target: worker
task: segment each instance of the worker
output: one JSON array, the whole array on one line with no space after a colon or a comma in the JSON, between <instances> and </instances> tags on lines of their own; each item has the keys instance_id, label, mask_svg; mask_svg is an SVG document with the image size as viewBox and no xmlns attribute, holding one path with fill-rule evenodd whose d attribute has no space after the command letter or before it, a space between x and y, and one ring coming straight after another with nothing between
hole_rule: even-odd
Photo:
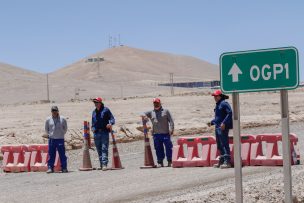
<instances>
[{"instance_id":1,"label":"worker","mask_svg":"<svg viewBox=\"0 0 304 203\"><path fill-rule=\"evenodd\" d=\"M171 139L172 134L173 136L174 130L174 124L173 119L169 110L163 108L161 102L162 101L158 98L154 98L153 100L153 104L154 108L152 111L148 111L143 114L144 119L150 119L152 123L152 132L157 159L158 167L164 167L163 161L165 157L165 152L166 150L166 154L168 165L166 166L171 167L172 163L172 149L173 145ZM165 146L165 151L164 149Z\"/></svg>"},{"instance_id":2,"label":"worker","mask_svg":"<svg viewBox=\"0 0 304 203\"><path fill-rule=\"evenodd\" d=\"M94 99L93 98L94 105L95 103L95 108L92 113L92 120L91 125L92 123L91 129L94 135L94 141L97 151L99 157L100 167L103 171L107 170L108 159L109 137L109 133L112 128L113 127L111 126L115 124L115 120L109 108L105 107L103 101L102 103L102 98L98 97Z\"/></svg>"},{"instance_id":3,"label":"worker","mask_svg":"<svg viewBox=\"0 0 304 203\"><path fill-rule=\"evenodd\" d=\"M224 169L227 168L231 168L231 161L229 144L229 140L228 133L229 135L229 130L232 129L232 110L229 104L225 99L229 99L229 96L222 94L221 90L215 90L212 94L216 103L216 106L214 110L215 114L215 117L211 122L207 123L208 126L215 125L215 132L216 136L217 148L219 150L220 154L220 158L218 163L212 167Z\"/></svg>"},{"instance_id":4,"label":"worker","mask_svg":"<svg viewBox=\"0 0 304 203\"><path fill-rule=\"evenodd\" d=\"M58 152L59 156L61 165L61 169L62 173L66 173L68 172L67 167L67 158L65 154L65 150L64 137L67 131L67 123L66 119L62 116L59 115L59 110L57 106L52 106L51 109L51 113L52 115L46 119L45 126L45 131L49 140L48 141L48 152L49 156L48 163L48 168L47 173L53 173L54 171L54 165L56 154L56 149Z\"/></svg>"}]
</instances>

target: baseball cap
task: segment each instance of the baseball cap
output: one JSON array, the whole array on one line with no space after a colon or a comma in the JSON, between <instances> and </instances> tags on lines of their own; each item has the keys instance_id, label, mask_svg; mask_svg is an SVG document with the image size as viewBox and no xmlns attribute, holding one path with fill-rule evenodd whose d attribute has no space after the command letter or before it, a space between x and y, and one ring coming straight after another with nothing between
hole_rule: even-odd
<instances>
[{"instance_id":1,"label":"baseball cap","mask_svg":"<svg viewBox=\"0 0 304 203\"><path fill-rule=\"evenodd\" d=\"M58 107L56 106L52 106L51 109L51 111L59 111Z\"/></svg>"},{"instance_id":2,"label":"baseball cap","mask_svg":"<svg viewBox=\"0 0 304 203\"><path fill-rule=\"evenodd\" d=\"M221 90L215 90L212 94L212 96L218 96L222 95L222 94Z\"/></svg>"},{"instance_id":3,"label":"baseball cap","mask_svg":"<svg viewBox=\"0 0 304 203\"><path fill-rule=\"evenodd\" d=\"M160 99L158 98L154 98L153 101L153 103L161 103Z\"/></svg>"},{"instance_id":4,"label":"baseball cap","mask_svg":"<svg viewBox=\"0 0 304 203\"><path fill-rule=\"evenodd\" d=\"M102 98L100 97L96 97L98 98L94 98L93 101L95 103L102 103Z\"/></svg>"}]
</instances>

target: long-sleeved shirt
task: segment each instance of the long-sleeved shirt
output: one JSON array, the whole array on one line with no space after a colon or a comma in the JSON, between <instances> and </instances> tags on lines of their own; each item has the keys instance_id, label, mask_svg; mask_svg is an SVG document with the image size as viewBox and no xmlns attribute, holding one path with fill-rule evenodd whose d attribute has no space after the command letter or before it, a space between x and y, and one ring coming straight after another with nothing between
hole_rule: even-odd
<instances>
[{"instance_id":1,"label":"long-sleeved shirt","mask_svg":"<svg viewBox=\"0 0 304 203\"><path fill-rule=\"evenodd\" d=\"M97 131L98 130L104 131L108 131L106 127L108 123L109 124L113 125L115 124L115 120L114 117L109 109L109 108L103 106L99 111L96 108L92 113L92 120L91 124L92 124L91 128L93 132Z\"/></svg>"},{"instance_id":2,"label":"long-sleeved shirt","mask_svg":"<svg viewBox=\"0 0 304 203\"><path fill-rule=\"evenodd\" d=\"M145 112L144 114L151 120L152 124L152 134L169 134L170 131L168 130L174 131L174 122L172 117L170 111L161 107L159 110L154 110ZM170 130L169 128L170 126Z\"/></svg>"},{"instance_id":3,"label":"long-sleeved shirt","mask_svg":"<svg viewBox=\"0 0 304 203\"><path fill-rule=\"evenodd\" d=\"M64 135L66 134L67 130L67 122L65 118L61 116L57 117L53 117L51 116L47 118L45 124L45 132L48 134L49 138L54 139L64 139Z\"/></svg>"},{"instance_id":4,"label":"long-sleeved shirt","mask_svg":"<svg viewBox=\"0 0 304 203\"><path fill-rule=\"evenodd\" d=\"M232 110L228 102L227 102L223 99L222 99L216 103L216 106L214 110L215 114L215 118L211 121L211 125L215 125L216 127L220 127L222 123L225 124L227 130L228 129L232 129L233 124L232 121Z\"/></svg>"}]
</instances>

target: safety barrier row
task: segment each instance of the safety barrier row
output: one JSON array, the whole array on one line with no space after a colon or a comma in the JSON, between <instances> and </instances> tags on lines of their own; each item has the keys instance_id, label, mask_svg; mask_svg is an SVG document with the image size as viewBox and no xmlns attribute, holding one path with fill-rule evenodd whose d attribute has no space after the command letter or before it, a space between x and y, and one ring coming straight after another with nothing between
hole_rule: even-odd
<instances>
[{"instance_id":1,"label":"safety barrier row","mask_svg":"<svg viewBox=\"0 0 304 203\"><path fill-rule=\"evenodd\" d=\"M220 154L217 148L216 140L214 136L201 136L197 137L180 137L177 141L177 145L173 147L173 151L172 164L173 167L192 167L203 166L208 167L218 163ZM283 166L283 158L281 154L279 154L278 143L282 141L282 134L271 134L249 135L241 135L241 158L243 166ZM290 145L291 165L300 164L300 157L299 150L297 146L298 138L294 133L289 135ZM234 161L234 150L233 137L229 137L229 143L230 149L231 159L232 165ZM263 152L263 147L265 149Z\"/></svg>"},{"instance_id":2,"label":"safety barrier row","mask_svg":"<svg viewBox=\"0 0 304 203\"><path fill-rule=\"evenodd\" d=\"M3 154L3 159L1 168L2 168L4 172L14 172L47 171L48 167L47 168L48 154L48 144L35 144L31 145L9 145L0 147ZM54 167L54 171L60 171L61 169L59 155L57 151L56 155Z\"/></svg>"},{"instance_id":3,"label":"safety barrier row","mask_svg":"<svg viewBox=\"0 0 304 203\"><path fill-rule=\"evenodd\" d=\"M282 166L283 164L283 158L281 154L279 154L278 146L278 142L282 142L282 135L280 134L261 134L256 136L256 142L252 144L251 156L251 160L250 165L255 166L259 165L264 166L275 166L273 165ZM300 163L300 159L299 148L297 147L298 137L294 134L290 134L289 136L290 142L291 165L299 164ZM266 149L264 153L262 143L265 142L266 144Z\"/></svg>"}]
</instances>

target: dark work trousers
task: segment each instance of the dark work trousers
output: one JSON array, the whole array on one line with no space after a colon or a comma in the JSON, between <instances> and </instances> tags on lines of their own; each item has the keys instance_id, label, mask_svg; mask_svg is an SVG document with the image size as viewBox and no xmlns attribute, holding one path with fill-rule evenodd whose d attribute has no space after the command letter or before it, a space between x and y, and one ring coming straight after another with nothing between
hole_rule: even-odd
<instances>
[{"instance_id":1,"label":"dark work trousers","mask_svg":"<svg viewBox=\"0 0 304 203\"><path fill-rule=\"evenodd\" d=\"M231 159L230 155L229 140L228 133L229 135L229 129L225 129L223 132L220 127L217 127L215 130L216 134L217 148L220 152L220 164L225 163L230 163Z\"/></svg>"},{"instance_id":2,"label":"dark work trousers","mask_svg":"<svg viewBox=\"0 0 304 203\"><path fill-rule=\"evenodd\" d=\"M48 168L53 170L54 168L54 164L56 156L56 149L58 152L61 164L61 168L63 169L67 169L67 158L65 154L65 150L64 139L55 139L49 138L48 145L48 152L49 156L48 163Z\"/></svg>"},{"instance_id":3,"label":"dark work trousers","mask_svg":"<svg viewBox=\"0 0 304 203\"><path fill-rule=\"evenodd\" d=\"M154 134L153 136L155 151L156 149L156 154L158 163L162 163L165 157L164 146L165 146L167 161L170 162L172 161L172 151L173 145L171 141L171 136L168 134Z\"/></svg>"},{"instance_id":4,"label":"dark work trousers","mask_svg":"<svg viewBox=\"0 0 304 203\"><path fill-rule=\"evenodd\" d=\"M98 153L100 164L101 168L103 166L107 166L108 162L108 157L109 139L109 132L105 130L106 131L99 131L95 132L94 136L94 140L96 148Z\"/></svg>"}]
</instances>

